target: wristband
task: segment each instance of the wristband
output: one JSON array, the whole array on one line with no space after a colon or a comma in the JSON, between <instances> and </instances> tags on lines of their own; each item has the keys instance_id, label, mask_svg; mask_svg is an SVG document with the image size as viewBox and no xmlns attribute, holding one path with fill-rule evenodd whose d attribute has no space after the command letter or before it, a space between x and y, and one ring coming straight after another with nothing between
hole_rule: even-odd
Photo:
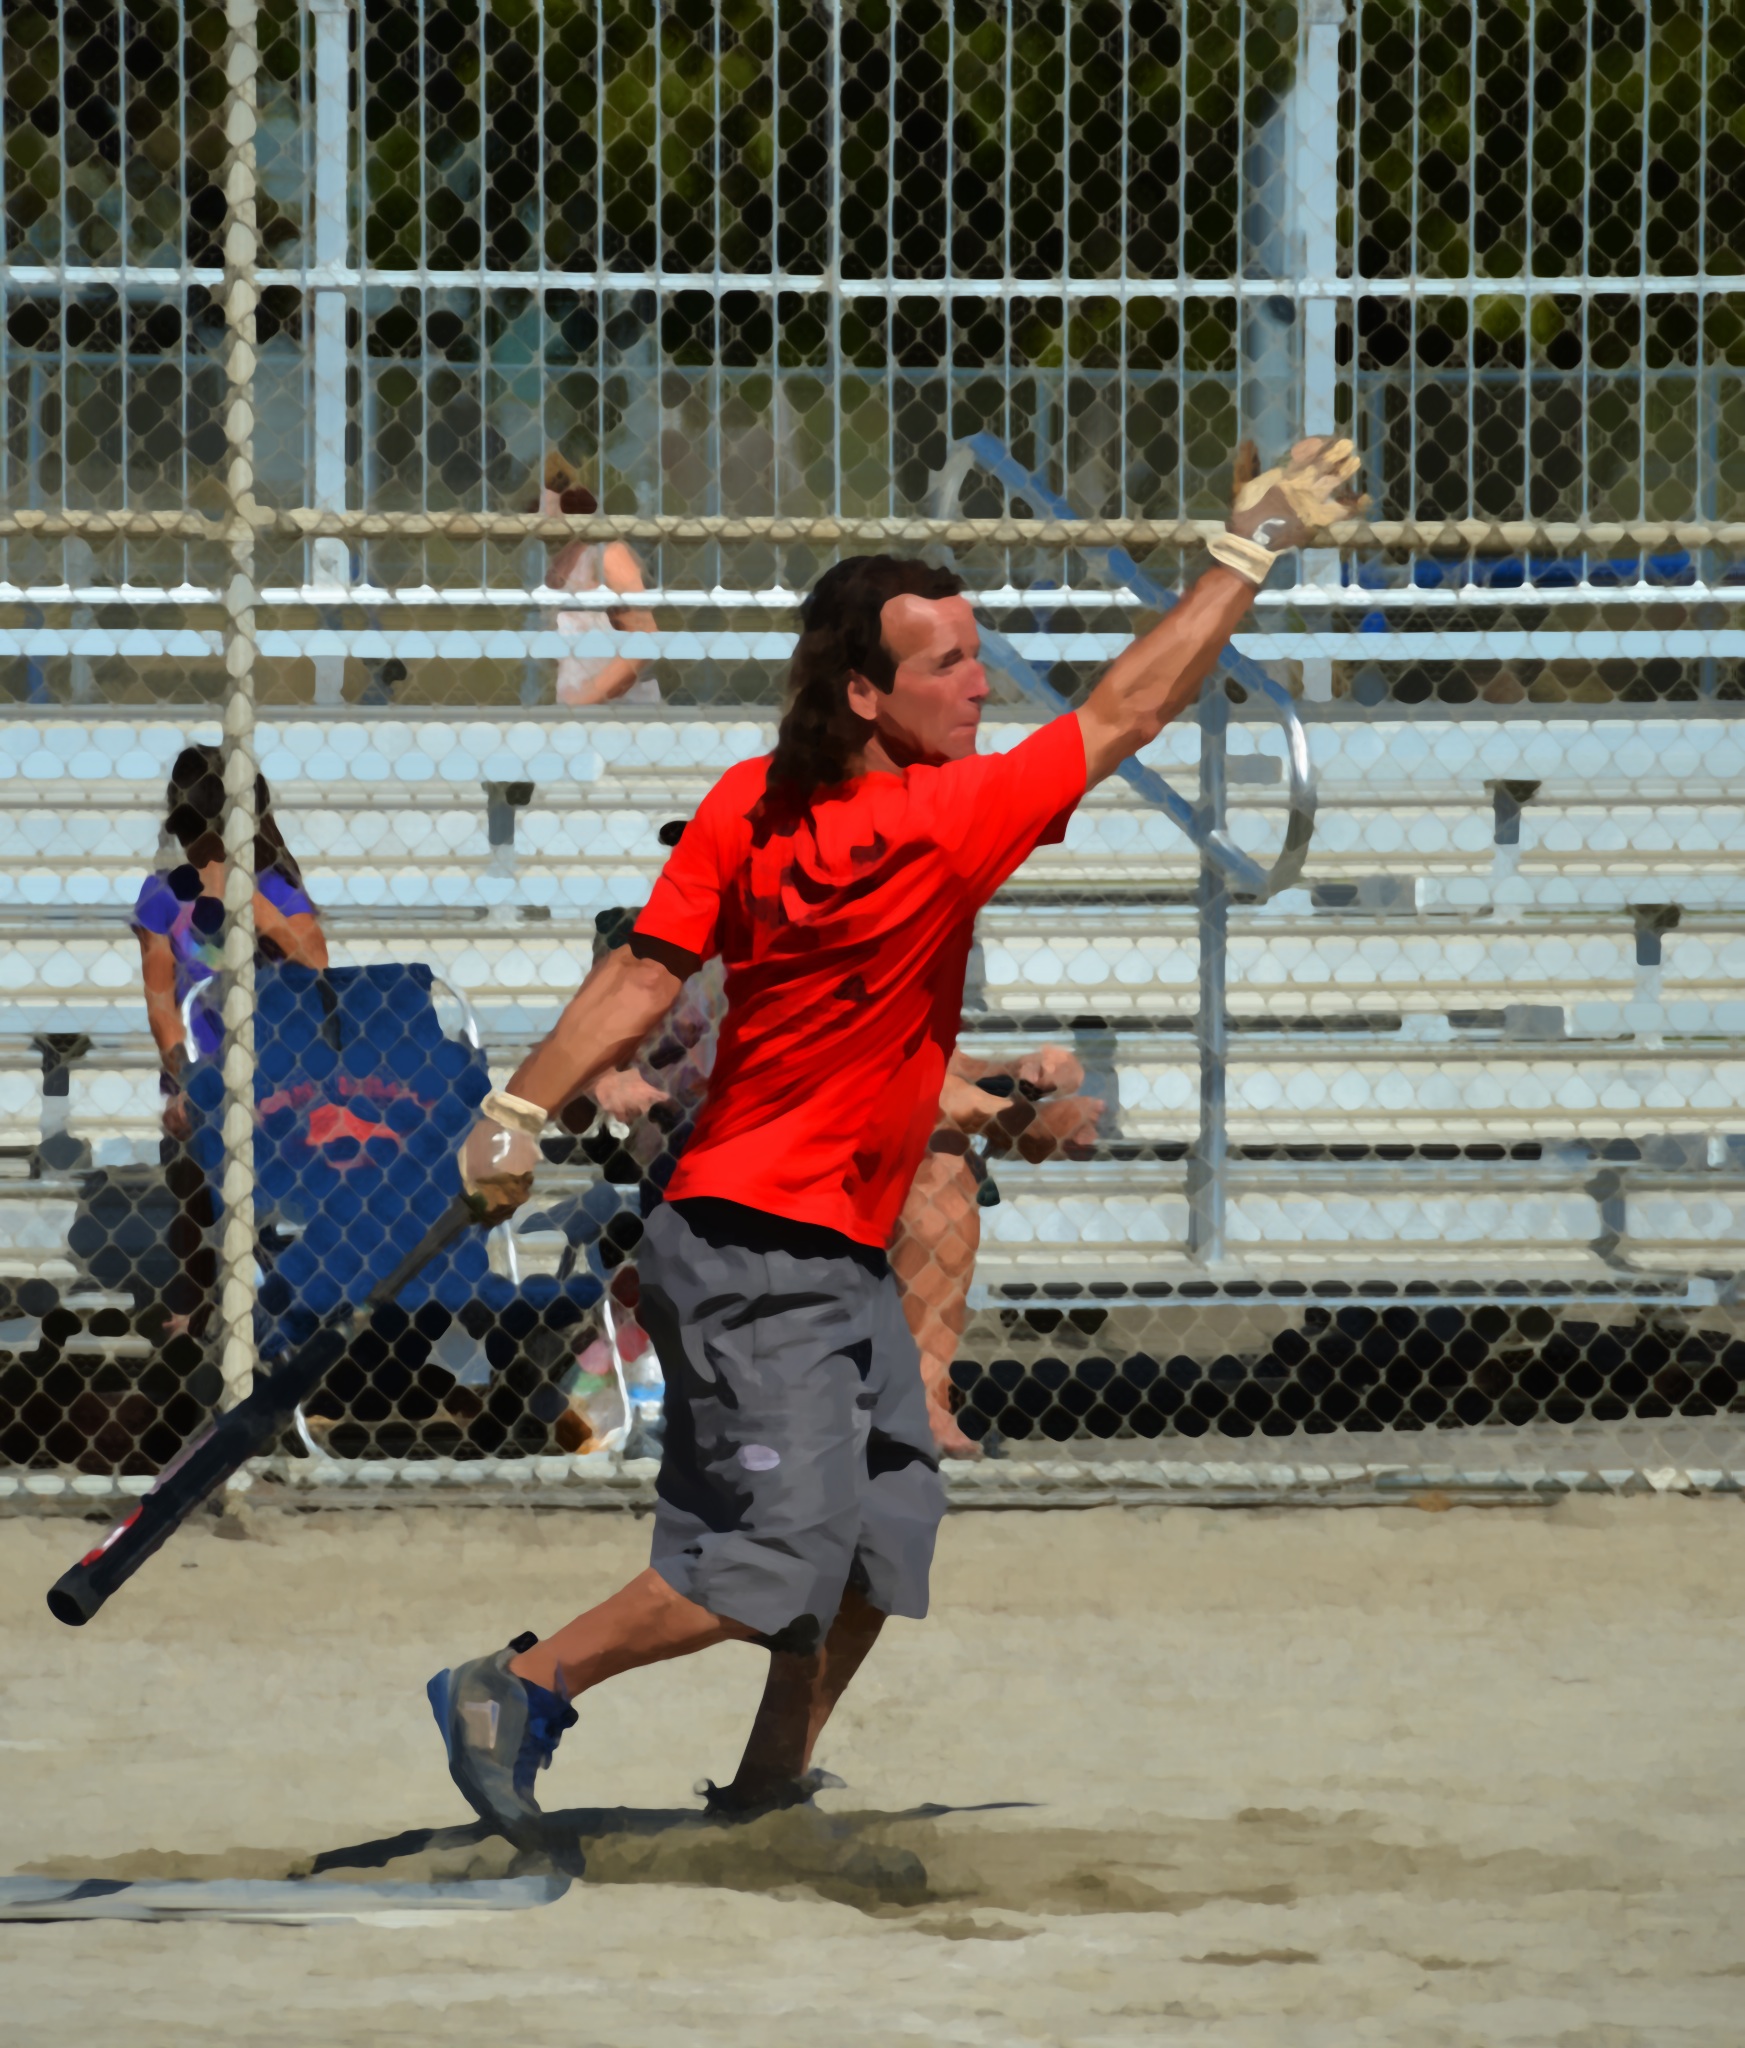
<instances>
[{"instance_id":1,"label":"wristband","mask_svg":"<svg viewBox=\"0 0 1745 2048\"><path fill-rule=\"evenodd\" d=\"M1214 536L1208 543L1208 553L1219 563L1241 575L1257 589L1264 584L1277 557L1273 552L1258 542L1236 534L1227 532Z\"/></svg>"},{"instance_id":2,"label":"wristband","mask_svg":"<svg viewBox=\"0 0 1745 2048\"><path fill-rule=\"evenodd\" d=\"M549 1112L535 1103L497 1089L486 1096L480 1106L481 1115L503 1126L523 1133L531 1138L539 1138L548 1120Z\"/></svg>"}]
</instances>

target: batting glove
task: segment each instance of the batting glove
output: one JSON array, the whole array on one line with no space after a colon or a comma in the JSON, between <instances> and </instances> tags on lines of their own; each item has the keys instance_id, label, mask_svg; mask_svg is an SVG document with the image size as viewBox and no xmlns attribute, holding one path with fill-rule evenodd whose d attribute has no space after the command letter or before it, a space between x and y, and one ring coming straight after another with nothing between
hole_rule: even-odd
<instances>
[{"instance_id":1,"label":"batting glove","mask_svg":"<svg viewBox=\"0 0 1745 2048\"><path fill-rule=\"evenodd\" d=\"M1324 541L1326 528L1361 514L1370 500L1351 483L1360 463L1351 440L1314 437L1297 442L1284 462L1260 472L1254 444L1246 440L1236 453L1234 502L1226 533L1208 544L1214 558L1260 586L1279 553Z\"/></svg>"}]
</instances>

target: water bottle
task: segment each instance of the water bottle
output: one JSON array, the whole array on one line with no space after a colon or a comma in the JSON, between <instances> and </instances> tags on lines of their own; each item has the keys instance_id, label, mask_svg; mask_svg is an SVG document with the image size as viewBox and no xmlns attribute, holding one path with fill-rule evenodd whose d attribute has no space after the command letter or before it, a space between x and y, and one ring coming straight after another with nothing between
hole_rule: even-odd
<instances>
[{"instance_id":1,"label":"water bottle","mask_svg":"<svg viewBox=\"0 0 1745 2048\"><path fill-rule=\"evenodd\" d=\"M664 1378L655 1348L641 1329L633 1323L619 1325L620 1351L630 1409L630 1426L624 1449L625 1458L661 1458L664 1438Z\"/></svg>"},{"instance_id":2,"label":"water bottle","mask_svg":"<svg viewBox=\"0 0 1745 2048\"><path fill-rule=\"evenodd\" d=\"M554 1424L554 1433L561 1448L570 1453L591 1453L619 1448L624 1442L629 1418L607 1344L598 1338L583 1351L559 1385L566 1405Z\"/></svg>"}]
</instances>

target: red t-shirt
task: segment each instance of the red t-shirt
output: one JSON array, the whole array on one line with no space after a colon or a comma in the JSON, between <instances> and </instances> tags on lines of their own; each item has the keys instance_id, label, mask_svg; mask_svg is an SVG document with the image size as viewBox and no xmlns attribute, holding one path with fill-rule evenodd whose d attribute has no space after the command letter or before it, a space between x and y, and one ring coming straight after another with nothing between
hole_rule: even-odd
<instances>
[{"instance_id":1,"label":"red t-shirt","mask_svg":"<svg viewBox=\"0 0 1745 2048\"><path fill-rule=\"evenodd\" d=\"M703 957L722 955L728 1008L704 1108L666 1192L670 1198L718 1196L783 1218L827 1226L862 1244L886 1246L935 1120L946 1064L958 1034L964 975L977 911L1038 844L1059 841L1087 783L1084 747L1077 717L1066 713L1007 751L892 774L870 773L823 793L800 815L752 820L767 783L768 756L731 768L706 796L658 880L636 929Z\"/></svg>"}]
</instances>

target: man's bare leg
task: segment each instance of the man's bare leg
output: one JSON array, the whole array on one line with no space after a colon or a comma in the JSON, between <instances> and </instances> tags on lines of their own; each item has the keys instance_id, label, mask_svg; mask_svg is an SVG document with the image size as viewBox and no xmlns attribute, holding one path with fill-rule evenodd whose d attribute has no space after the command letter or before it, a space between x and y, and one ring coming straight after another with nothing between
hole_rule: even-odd
<instances>
[{"instance_id":1,"label":"man's bare leg","mask_svg":"<svg viewBox=\"0 0 1745 2048\"><path fill-rule=\"evenodd\" d=\"M692 1653L722 1641L754 1641L758 1632L745 1624L715 1614L679 1594L651 1566L609 1598L512 1660L509 1669L515 1676L551 1690L563 1689L571 1700L593 1686L619 1673Z\"/></svg>"},{"instance_id":2,"label":"man's bare leg","mask_svg":"<svg viewBox=\"0 0 1745 2048\"><path fill-rule=\"evenodd\" d=\"M981 1447L963 1432L951 1412L950 1371L967 1319L967 1299L982 1232L974 1175L965 1155L933 1150L924 1153L908 1195L888 1254L906 1318L919 1350L930 1419L937 1448L948 1457L979 1458Z\"/></svg>"},{"instance_id":3,"label":"man's bare leg","mask_svg":"<svg viewBox=\"0 0 1745 2048\"><path fill-rule=\"evenodd\" d=\"M772 1651L766 1684L735 1779L721 1791L724 1806L757 1806L799 1780L809 1767L816 1742L836 1704L873 1645L887 1617L851 1588L847 1591L822 1648L808 1655Z\"/></svg>"}]
</instances>

